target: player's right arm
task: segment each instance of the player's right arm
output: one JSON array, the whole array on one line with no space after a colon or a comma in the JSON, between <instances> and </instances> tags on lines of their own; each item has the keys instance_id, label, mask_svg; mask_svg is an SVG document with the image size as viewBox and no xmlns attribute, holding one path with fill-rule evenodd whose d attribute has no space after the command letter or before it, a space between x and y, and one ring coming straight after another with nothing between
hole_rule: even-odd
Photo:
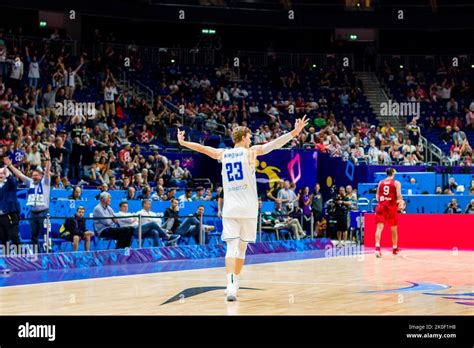
<instances>
[{"instance_id":1,"label":"player's right arm","mask_svg":"<svg viewBox=\"0 0 474 348\"><path fill-rule=\"evenodd\" d=\"M403 202L403 197L401 191L401 185L399 181L395 181L396 190L397 194L397 203L401 202L402 200Z\"/></svg>"},{"instance_id":2,"label":"player's right arm","mask_svg":"<svg viewBox=\"0 0 474 348\"><path fill-rule=\"evenodd\" d=\"M377 187L376 194L376 201L379 202L379 194L381 183L382 182L379 182Z\"/></svg>"},{"instance_id":3,"label":"player's right arm","mask_svg":"<svg viewBox=\"0 0 474 348\"><path fill-rule=\"evenodd\" d=\"M204 154L214 159L218 160L222 159L223 149L217 149L209 146L205 146L194 142L189 142L184 139L185 132L184 130L182 131L178 129L178 141L180 145L186 147L190 149Z\"/></svg>"}]
</instances>

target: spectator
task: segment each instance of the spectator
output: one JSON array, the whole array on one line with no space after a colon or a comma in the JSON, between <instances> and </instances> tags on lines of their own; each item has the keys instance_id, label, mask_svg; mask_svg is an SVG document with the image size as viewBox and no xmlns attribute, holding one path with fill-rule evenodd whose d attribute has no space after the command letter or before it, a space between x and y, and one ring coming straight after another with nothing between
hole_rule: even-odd
<instances>
[{"instance_id":1,"label":"spectator","mask_svg":"<svg viewBox=\"0 0 474 348\"><path fill-rule=\"evenodd\" d=\"M75 186L71 194L68 198L68 199L73 200L83 200L82 195L81 197L82 191L82 190L80 186Z\"/></svg>"},{"instance_id":2,"label":"spectator","mask_svg":"<svg viewBox=\"0 0 474 348\"><path fill-rule=\"evenodd\" d=\"M189 188L188 187L185 191L185 193L178 197L179 203L192 202L193 200L191 196L192 196L193 190Z\"/></svg>"},{"instance_id":3,"label":"spectator","mask_svg":"<svg viewBox=\"0 0 474 348\"><path fill-rule=\"evenodd\" d=\"M296 240L305 239L307 236L298 220L289 216L287 210L283 208L283 204L282 199L278 198L275 202L275 207L271 215L279 222L275 226L275 228L283 228L291 230L293 233L293 235Z\"/></svg>"},{"instance_id":4,"label":"spectator","mask_svg":"<svg viewBox=\"0 0 474 348\"><path fill-rule=\"evenodd\" d=\"M458 111L458 105L457 101L453 98L452 98L447 102L446 107L448 113L457 113Z\"/></svg>"},{"instance_id":5,"label":"spectator","mask_svg":"<svg viewBox=\"0 0 474 348\"><path fill-rule=\"evenodd\" d=\"M155 247L159 246L159 237L164 238L169 244L173 243L181 237L179 235L175 235L168 231L166 231L161 227L162 221L158 214L151 211L152 204L150 199L144 199L142 203L142 210L137 213L142 216L141 220L142 224L142 238L153 238L153 246ZM138 237L138 228L135 231L135 236Z\"/></svg>"},{"instance_id":6,"label":"spectator","mask_svg":"<svg viewBox=\"0 0 474 348\"><path fill-rule=\"evenodd\" d=\"M69 169L69 156L70 152L63 146L64 142L62 138L58 136L55 140L53 145L49 146L49 152L51 155L51 161L60 167L61 177L67 177Z\"/></svg>"},{"instance_id":7,"label":"spectator","mask_svg":"<svg viewBox=\"0 0 474 348\"><path fill-rule=\"evenodd\" d=\"M457 116L454 116L450 123L451 128L453 128L457 126L457 127L462 128L462 123L461 119Z\"/></svg>"},{"instance_id":8,"label":"spectator","mask_svg":"<svg viewBox=\"0 0 474 348\"><path fill-rule=\"evenodd\" d=\"M28 71L29 87L33 87L37 88L40 78L40 66L42 63L45 56L45 54L38 62L36 55L31 58L29 54L29 49L27 45L25 48L25 55L27 59L28 67L29 73Z\"/></svg>"},{"instance_id":9,"label":"spectator","mask_svg":"<svg viewBox=\"0 0 474 348\"><path fill-rule=\"evenodd\" d=\"M474 129L474 110L470 110L470 109L466 107L464 108L466 123L466 128L471 128L473 131Z\"/></svg>"},{"instance_id":10,"label":"spectator","mask_svg":"<svg viewBox=\"0 0 474 348\"><path fill-rule=\"evenodd\" d=\"M100 238L109 238L117 241L116 248L118 249L130 247L134 231L134 227L120 227L117 222L114 211L110 206L111 195L107 192L102 192L100 196L100 203L94 208L93 217L97 219L94 221L94 227L95 231Z\"/></svg>"},{"instance_id":11,"label":"spectator","mask_svg":"<svg viewBox=\"0 0 474 348\"><path fill-rule=\"evenodd\" d=\"M7 50L7 48L3 39L0 38L0 78L2 78L2 79L7 76L8 70ZM0 93L3 94L3 93L4 92Z\"/></svg>"},{"instance_id":12,"label":"spectator","mask_svg":"<svg viewBox=\"0 0 474 348\"><path fill-rule=\"evenodd\" d=\"M170 175L170 170L168 158L160 154L155 154L154 163L154 164L156 168L156 174L154 180L154 181L158 181L159 178L163 178L165 181L169 179Z\"/></svg>"},{"instance_id":13,"label":"spectator","mask_svg":"<svg viewBox=\"0 0 474 348\"><path fill-rule=\"evenodd\" d=\"M177 229L176 234L184 237L189 236L195 239L196 244L200 243L199 242L199 235L201 232L201 223L205 210L204 206L200 205L197 209L196 213L194 215L187 218L184 221ZM207 232L214 231L214 226L206 225L202 224L204 243L208 245L209 239Z\"/></svg>"},{"instance_id":14,"label":"spectator","mask_svg":"<svg viewBox=\"0 0 474 348\"><path fill-rule=\"evenodd\" d=\"M138 135L138 141L142 144L148 144L152 142L154 138L154 137L153 133L149 130L147 129L147 125L145 124L143 124L141 128L141 130Z\"/></svg>"},{"instance_id":15,"label":"spectator","mask_svg":"<svg viewBox=\"0 0 474 348\"><path fill-rule=\"evenodd\" d=\"M465 132L461 130L459 130L461 129L457 126L454 127L454 132L452 133L452 137L453 141L459 143L457 144L462 144L467 138Z\"/></svg>"},{"instance_id":16,"label":"spectator","mask_svg":"<svg viewBox=\"0 0 474 348\"><path fill-rule=\"evenodd\" d=\"M17 181L7 168L0 168L0 242L4 249L3 256L10 255L10 249L7 243L11 242L18 250L20 243L19 231L20 211L20 205L17 196L18 183ZM4 159L4 162L8 168L9 161Z\"/></svg>"},{"instance_id":17,"label":"spectator","mask_svg":"<svg viewBox=\"0 0 474 348\"><path fill-rule=\"evenodd\" d=\"M119 203L119 211L115 215L117 218L117 222L120 227L133 227L135 230L138 226L138 217L132 217L132 215L136 215L128 212L128 205L129 203L127 201L123 201Z\"/></svg>"},{"instance_id":18,"label":"spectator","mask_svg":"<svg viewBox=\"0 0 474 348\"><path fill-rule=\"evenodd\" d=\"M456 199L452 199L450 203L448 205L445 211L443 212L446 214L458 214L462 213L461 209L458 207L458 203Z\"/></svg>"},{"instance_id":19,"label":"spectator","mask_svg":"<svg viewBox=\"0 0 474 348\"><path fill-rule=\"evenodd\" d=\"M170 189L169 187L168 193L166 195L166 200L169 201L176 198L175 197L175 196L177 189L173 187L171 187Z\"/></svg>"},{"instance_id":20,"label":"spectator","mask_svg":"<svg viewBox=\"0 0 474 348\"><path fill-rule=\"evenodd\" d=\"M204 201L206 200L206 196L204 194L205 190L204 187L200 186L196 188L196 193L192 198L193 201Z\"/></svg>"},{"instance_id":21,"label":"spectator","mask_svg":"<svg viewBox=\"0 0 474 348\"><path fill-rule=\"evenodd\" d=\"M455 181L454 177L450 177L449 180L448 185L444 188L447 189L448 189L452 191L456 191L456 190L458 186L458 185Z\"/></svg>"},{"instance_id":22,"label":"spectator","mask_svg":"<svg viewBox=\"0 0 474 348\"><path fill-rule=\"evenodd\" d=\"M17 56L12 60L10 60L11 64L10 83L12 89L15 90L19 90L21 86L21 82L23 78L24 68L23 69L24 66L19 55L15 55Z\"/></svg>"},{"instance_id":23,"label":"spectator","mask_svg":"<svg viewBox=\"0 0 474 348\"><path fill-rule=\"evenodd\" d=\"M452 135L451 129L452 130L451 126L446 126L445 130L446 131L441 134L440 139L446 144L451 144L453 140Z\"/></svg>"},{"instance_id":24,"label":"spectator","mask_svg":"<svg viewBox=\"0 0 474 348\"><path fill-rule=\"evenodd\" d=\"M136 200L140 200L151 199L150 188L148 186L144 186L141 193L136 199Z\"/></svg>"},{"instance_id":25,"label":"spectator","mask_svg":"<svg viewBox=\"0 0 474 348\"><path fill-rule=\"evenodd\" d=\"M127 192L127 194L125 198L124 199L128 201L131 200L135 200L136 190L134 187L128 187Z\"/></svg>"},{"instance_id":26,"label":"spectator","mask_svg":"<svg viewBox=\"0 0 474 348\"><path fill-rule=\"evenodd\" d=\"M438 194L442 194L442 191L441 186L437 186L435 192L435 194L440 195Z\"/></svg>"},{"instance_id":27,"label":"spectator","mask_svg":"<svg viewBox=\"0 0 474 348\"><path fill-rule=\"evenodd\" d=\"M188 180L190 176L190 174L188 170L187 169L183 169L180 165L180 161L175 159L173 167L171 169L171 174L172 178L170 184L171 185L176 186L180 186L182 182L184 182Z\"/></svg>"},{"instance_id":28,"label":"spectator","mask_svg":"<svg viewBox=\"0 0 474 348\"><path fill-rule=\"evenodd\" d=\"M85 208L83 206L79 206L74 216L67 219L60 229L60 237L72 242L74 251L78 251L79 241L84 240L85 251L90 251L90 239L95 233L87 230L85 221L84 216L85 212Z\"/></svg>"},{"instance_id":29,"label":"spectator","mask_svg":"<svg viewBox=\"0 0 474 348\"><path fill-rule=\"evenodd\" d=\"M472 199L468 205L467 205L464 213L467 214L474 214L474 199Z\"/></svg>"},{"instance_id":30,"label":"spectator","mask_svg":"<svg viewBox=\"0 0 474 348\"><path fill-rule=\"evenodd\" d=\"M181 222L179 218L179 203L177 199L172 199L170 202L170 207L165 210L165 225L167 230L170 230L175 234L178 228L181 224Z\"/></svg>"},{"instance_id":31,"label":"spectator","mask_svg":"<svg viewBox=\"0 0 474 348\"><path fill-rule=\"evenodd\" d=\"M351 199L346 193L345 187L341 186L338 193L334 199L335 207L336 231L337 231L338 247L342 247L346 245L348 234L348 220L347 216L350 209L351 204ZM341 240L343 236L343 242Z\"/></svg>"},{"instance_id":32,"label":"spectator","mask_svg":"<svg viewBox=\"0 0 474 348\"><path fill-rule=\"evenodd\" d=\"M314 187L314 189L312 193L311 208L314 218L315 225L315 229L314 229L316 232L316 223L321 220L323 213L323 202L322 195L320 191L320 184L316 183Z\"/></svg>"},{"instance_id":33,"label":"spectator","mask_svg":"<svg viewBox=\"0 0 474 348\"><path fill-rule=\"evenodd\" d=\"M369 149L368 149L367 153L369 161L369 164L378 164L379 155L381 154L380 150L377 148L376 144L375 139L370 139L369 143L370 143Z\"/></svg>"},{"instance_id":34,"label":"spectator","mask_svg":"<svg viewBox=\"0 0 474 348\"><path fill-rule=\"evenodd\" d=\"M95 196L95 200L100 200L100 196L102 193L103 192L107 192L108 190L108 186L107 184L103 184L99 186L99 188L100 192Z\"/></svg>"},{"instance_id":35,"label":"spectator","mask_svg":"<svg viewBox=\"0 0 474 348\"><path fill-rule=\"evenodd\" d=\"M157 201L166 201L168 200L168 196L165 193L164 187L162 185L158 185L156 189L156 192L152 194L152 200Z\"/></svg>"},{"instance_id":36,"label":"spectator","mask_svg":"<svg viewBox=\"0 0 474 348\"><path fill-rule=\"evenodd\" d=\"M107 116L111 115L114 116L116 115L115 102L115 97L118 93L117 89L113 80L112 81L108 80L106 83L104 90L104 94L105 112Z\"/></svg>"},{"instance_id":37,"label":"spectator","mask_svg":"<svg viewBox=\"0 0 474 348\"><path fill-rule=\"evenodd\" d=\"M65 69L63 75L65 76L66 98L68 99L72 99L74 94L76 82L75 82L78 77L78 71L80 70L84 63L84 58L83 60L82 56L79 65L74 70L69 66L66 71Z\"/></svg>"},{"instance_id":38,"label":"spectator","mask_svg":"<svg viewBox=\"0 0 474 348\"><path fill-rule=\"evenodd\" d=\"M357 211L358 209L358 203L357 190L352 187L351 185L347 185L345 189L346 189L346 195L348 196L351 203L350 210Z\"/></svg>"},{"instance_id":39,"label":"spectator","mask_svg":"<svg viewBox=\"0 0 474 348\"><path fill-rule=\"evenodd\" d=\"M407 126L406 128L409 134L409 138L412 144L416 146L417 144L418 146L420 135L421 135L420 128L417 124L417 120L414 118Z\"/></svg>"},{"instance_id":40,"label":"spectator","mask_svg":"<svg viewBox=\"0 0 474 348\"><path fill-rule=\"evenodd\" d=\"M221 101L228 102L230 99L228 94L225 90L223 86L222 85L219 89L219 90L216 95L216 97L217 101Z\"/></svg>"},{"instance_id":41,"label":"spectator","mask_svg":"<svg viewBox=\"0 0 474 348\"><path fill-rule=\"evenodd\" d=\"M46 154L47 165L46 164L44 173L37 169L32 172L31 178L29 178L16 168L12 164L11 160L5 156L4 162L8 169L28 187L26 205L31 207L29 224L30 222L31 240L33 245L38 245L40 229L42 231L44 224L44 220L49 211L51 183L51 176L50 172L51 166L51 158L50 160L49 150Z\"/></svg>"},{"instance_id":42,"label":"spectator","mask_svg":"<svg viewBox=\"0 0 474 348\"><path fill-rule=\"evenodd\" d=\"M290 187L290 183L287 179L284 183L283 187L278 193L278 194L277 198L281 200L282 207L281 208L285 211L287 206L289 203L293 203L297 201L297 197L295 193Z\"/></svg>"},{"instance_id":43,"label":"spectator","mask_svg":"<svg viewBox=\"0 0 474 348\"><path fill-rule=\"evenodd\" d=\"M307 226L309 226L311 219L312 211L311 207L312 199L312 195L310 195L310 191L308 186L306 186L302 191L300 195L299 196L299 207L302 209L303 213L303 223L304 221L303 227L306 231L307 230Z\"/></svg>"},{"instance_id":44,"label":"spectator","mask_svg":"<svg viewBox=\"0 0 474 348\"><path fill-rule=\"evenodd\" d=\"M449 159L453 165L457 164L459 161L461 157L461 146L457 141L453 141L455 142L451 145L450 152L450 157Z\"/></svg>"}]
</instances>

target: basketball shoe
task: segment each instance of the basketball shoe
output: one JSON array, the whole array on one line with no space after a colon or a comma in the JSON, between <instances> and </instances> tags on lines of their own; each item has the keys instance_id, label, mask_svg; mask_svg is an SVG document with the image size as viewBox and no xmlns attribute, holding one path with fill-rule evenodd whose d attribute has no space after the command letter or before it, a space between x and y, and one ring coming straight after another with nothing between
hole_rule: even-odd
<instances>
[{"instance_id":1,"label":"basketball shoe","mask_svg":"<svg viewBox=\"0 0 474 348\"><path fill-rule=\"evenodd\" d=\"M375 250L375 255L377 258L381 258L382 256L380 247L376 247Z\"/></svg>"}]
</instances>

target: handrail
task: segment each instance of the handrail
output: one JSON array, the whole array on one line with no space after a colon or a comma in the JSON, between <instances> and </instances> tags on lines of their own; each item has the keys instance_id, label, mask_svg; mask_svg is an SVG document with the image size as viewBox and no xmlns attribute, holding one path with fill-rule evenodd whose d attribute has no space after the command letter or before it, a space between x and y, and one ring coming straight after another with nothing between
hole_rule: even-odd
<instances>
[{"instance_id":1,"label":"handrail","mask_svg":"<svg viewBox=\"0 0 474 348\"><path fill-rule=\"evenodd\" d=\"M164 99L163 102L163 104L166 104L166 105L164 105L168 110L170 106L173 109L176 114L176 115L180 121L181 124L184 124L184 115L180 114L180 109L174 104L168 100Z\"/></svg>"},{"instance_id":2,"label":"handrail","mask_svg":"<svg viewBox=\"0 0 474 348\"><path fill-rule=\"evenodd\" d=\"M150 96L150 101L149 99L150 104L152 104L154 100L154 93L152 89L144 84L138 80L132 82L135 83L139 86L147 91L146 95L148 96L148 93Z\"/></svg>"}]
</instances>

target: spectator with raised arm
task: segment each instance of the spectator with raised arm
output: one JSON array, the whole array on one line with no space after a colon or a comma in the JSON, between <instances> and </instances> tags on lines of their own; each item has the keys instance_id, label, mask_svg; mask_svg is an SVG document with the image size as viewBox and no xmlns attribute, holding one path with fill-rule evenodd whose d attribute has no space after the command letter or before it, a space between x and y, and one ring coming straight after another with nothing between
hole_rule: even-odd
<instances>
[{"instance_id":1,"label":"spectator with raised arm","mask_svg":"<svg viewBox=\"0 0 474 348\"><path fill-rule=\"evenodd\" d=\"M45 155L47 161L44 169L44 173L38 169L33 170L30 178L25 175L18 169L14 166L9 158L4 158L5 164L10 171L27 186L27 205L31 208L29 216L30 220L29 220L31 235L31 240L33 245L37 245L39 241L39 233L43 230L44 220L49 211L51 183L51 176L50 172L51 168L51 160L49 152L48 150Z\"/></svg>"}]
</instances>

